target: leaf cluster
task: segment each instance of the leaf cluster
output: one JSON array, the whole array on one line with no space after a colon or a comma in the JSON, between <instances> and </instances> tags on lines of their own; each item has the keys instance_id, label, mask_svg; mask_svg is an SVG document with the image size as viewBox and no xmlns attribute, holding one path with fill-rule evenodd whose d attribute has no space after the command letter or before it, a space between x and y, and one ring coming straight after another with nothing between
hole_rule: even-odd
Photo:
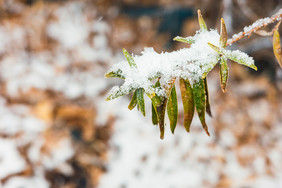
<instances>
[{"instance_id":1,"label":"leaf cluster","mask_svg":"<svg viewBox=\"0 0 282 188\"><path fill-rule=\"evenodd\" d=\"M178 116L178 103L175 83L177 78L173 77L166 85L161 85L160 81L162 76L160 75L153 75L149 80L158 79L155 83L150 86L152 88L149 92L141 86L135 87L120 87L110 93L106 100L110 100L134 91L132 98L128 107L131 110L137 107L145 117L146 113L145 110L144 93L151 99L152 123L159 126L160 132L160 138L164 139L165 123L165 118L166 110L169 119L171 132L174 133L177 124ZM206 111L211 117L212 115L209 100L208 85L206 76L217 63L218 62L214 62L209 67L207 71L202 75L191 83L188 78L178 77L184 113L184 127L188 133L190 130L190 126L196 110L203 128L208 135L210 135L208 129L205 118ZM229 69L228 70L227 59L232 60L256 70L257 68L253 63L253 59L238 50L234 51L226 50L226 46L228 37L224 20L221 19L220 39L219 46L209 43L208 44L217 54L217 60L220 61L220 80L222 91L226 92L227 81ZM124 55L132 71L134 71L138 68L132 56L124 49L123 50ZM117 71L111 71L104 76L109 77L113 77L125 79L125 75L123 75L122 70L118 69ZM198 10L198 19L201 31L207 31L207 26L201 14L200 10ZM190 44L193 44L195 41L193 37L175 37L174 40ZM155 92L155 91L164 89L166 95L159 95Z\"/></svg>"}]
</instances>

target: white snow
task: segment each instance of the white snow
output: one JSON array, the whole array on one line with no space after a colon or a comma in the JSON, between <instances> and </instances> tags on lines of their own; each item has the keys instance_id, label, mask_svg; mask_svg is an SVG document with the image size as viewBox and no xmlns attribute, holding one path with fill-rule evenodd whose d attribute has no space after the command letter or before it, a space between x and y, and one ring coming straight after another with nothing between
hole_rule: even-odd
<instances>
[{"instance_id":1,"label":"white snow","mask_svg":"<svg viewBox=\"0 0 282 188\"><path fill-rule=\"evenodd\" d=\"M64 139L63 139L59 141L55 147L53 147L51 151L49 151L48 155L43 155L41 160L42 160L44 167L49 170L54 169L61 166L62 165L69 159L73 156L74 152L72 145L70 142L70 140Z\"/></svg>"},{"instance_id":2,"label":"white snow","mask_svg":"<svg viewBox=\"0 0 282 188\"><path fill-rule=\"evenodd\" d=\"M150 93L152 92L152 84L150 80L158 75L162 75L162 81L163 85L168 84L172 78L177 77L181 77L187 79L189 79L192 84L199 79L203 74L217 63L218 59L218 55L208 44L208 42L218 46L219 44L219 33L215 30L208 31L198 31L196 35L193 38L195 41L190 48L185 48L177 51L171 52L165 52L159 53L155 52L153 48L145 48L141 56L132 56L137 66L137 68L132 69L127 63L126 61L122 61L112 67L108 72L121 70L124 77L125 75L125 81L123 85L119 88L115 87L110 93L114 98L116 92L120 90L123 93L128 93L131 89L135 89L141 87L145 89L145 92ZM165 92L155 91L160 93L160 95L164 95Z\"/></svg>"},{"instance_id":3,"label":"white snow","mask_svg":"<svg viewBox=\"0 0 282 188\"><path fill-rule=\"evenodd\" d=\"M247 26L246 25L243 29L244 32L241 32L237 34L235 34L230 38L232 39L228 39L227 43L228 43L237 38L241 36L248 36L253 33L252 31L258 30L260 28L271 23L276 22L274 21L279 21L281 20L281 16L277 16L282 14L282 9L278 9L280 10L270 18L270 17L263 18L256 21L251 25Z\"/></svg>"},{"instance_id":4,"label":"white snow","mask_svg":"<svg viewBox=\"0 0 282 188\"><path fill-rule=\"evenodd\" d=\"M2 179L10 175L18 173L24 170L26 163L24 159L21 156L17 148L16 142L12 140L6 139L2 139L1 137L0 142L0 167L1 165L0 172L0 179Z\"/></svg>"}]
</instances>

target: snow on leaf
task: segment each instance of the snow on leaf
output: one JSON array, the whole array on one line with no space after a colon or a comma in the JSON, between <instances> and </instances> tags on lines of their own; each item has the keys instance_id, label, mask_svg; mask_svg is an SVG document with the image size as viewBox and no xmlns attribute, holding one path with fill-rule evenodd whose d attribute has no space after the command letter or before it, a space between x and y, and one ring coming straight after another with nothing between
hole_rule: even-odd
<instances>
[{"instance_id":1,"label":"snow on leaf","mask_svg":"<svg viewBox=\"0 0 282 188\"><path fill-rule=\"evenodd\" d=\"M111 71L105 74L105 77L112 78L119 78L124 79L126 78L122 75L122 71L119 69L116 71Z\"/></svg>"},{"instance_id":2,"label":"snow on leaf","mask_svg":"<svg viewBox=\"0 0 282 188\"><path fill-rule=\"evenodd\" d=\"M177 41L190 44L194 43L195 41L193 37L184 37L176 36L178 37L174 37L173 40L176 41Z\"/></svg>"},{"instance_id":3,"label":"snow on leaf","mask_svg":"<svg viewBox=\"0 0 282 188\"><path fill-rule=\"evenodd\" d=\"M240 64L242 64L251 68L255 70L257 70L257 67L255 66L253 58L249 56L245 53L242 52L238 50L232 51L228 50L224 50L223 55L224 53L224 57L236 62Z\"/></svg>"},{"instance_id":4,"label":"snow on leaf","mask_svg":"<svg viewBox=\"0 0 282 188\"><path fill-rule=\"evenodd\" d=\"M201 30L207 30L207 27L205 22L201 14L201 12L198 8L197 14L198 12L198 20L200 27Z\"/></svg>"},{"instance_id":5,"label":"snow on leaf","mask_svg":"<svg viewBox=\"0 0 282 188\"><path fill-rule=\"evenodd\" d=\"M123 50L124 56L126 57L127 61L131 68L137 68L136 64L135 64L134 60L130 54L124 49Z\"/></svg>"},{"instance_id":6,"label":"snow on leaf","mask_svg":"<svg viewBox=\"0 0 282 188\"><path fill-rule=\"evenodd\" d=\"M215 51L219 54L221 54L221 51L219 47L214 45L210 43L207 44Z\"/></svg>"},{"instance_id":7,"label":"snow on leaf","mask_svg":"<svg viewBox=\"0 0 282 188\"><path fill-rule=\"evenodd\" d=\"M130 92L134 90L135 89L131 87L127 87L126 85L124 85L120 87L118 86L114 86L109 93L107 99L106 97L106 101L108 101L119 97L125 95L129 94Z\"/></svg>"},{"instance_id":8,"label":"snow on leaf","mask_svg":"<svg viewBox=\"0 0 282 188\"><path fill-rule=\"evenodd\" d=\"M226 92L226 88L228 76L228 68L226 60L226 58L222 57L221 56L220 69L220 78L221 88L223 92Z\"/></svg>"}]
</instances>

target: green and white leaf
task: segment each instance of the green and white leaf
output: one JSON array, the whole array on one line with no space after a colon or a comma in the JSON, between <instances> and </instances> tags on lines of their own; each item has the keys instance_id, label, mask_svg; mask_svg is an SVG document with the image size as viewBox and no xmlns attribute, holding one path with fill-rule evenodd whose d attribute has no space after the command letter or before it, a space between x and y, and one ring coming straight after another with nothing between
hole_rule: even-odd
<instances>
[{"instance_id":1,"label":"green and white leaf","mask_svg":"<svg viewBox=\"0 0 282 188\"><path fill-rule=\"evenodd\" d=\"M142 88L140 88L136 90L136 92L137 104L140 110L144 117L145 115L145 109L144 94L144 89Z\"/></svg>"},{"instance_id":2,"label":"green and white leaf","mask_svg":"<svg viewBox=\"0 0 282 188\"><path fill-rule=\"evenodd\" d=\"M200 27L200 29L204 31L205 30L207 30L207 26L203 18L200 10L197 11L198 15L198 20Z\"/></svg>"},{"instance_id":3,"label":"green and white leaf","mask_svg":"<svg viewBox=\"0 0 282 188\"><path fill-rule=\"evenodd\" d=\"M118 78L125 79L125 76L123 75L121 70L119 69L116 71L111 71L105 74L105 77L112 78Z\"/></svg>"},{"instance_id":4,"label":"green and white leaf","mask_svg":"<svg viewBox=\"0 0 282 188\"><path fill-rule=\"evenodd\" d=\"M134 61L134 60L130 54L124 49L123 50L124 56L126 57L127 61L131 68L137 68L137 66Z\"/></svg>"},{"instance_id":5,"label":"green and white leaf","mask_svg":"<svg viewBox=\"0 0 282 188\"><path fill-rule=\"evenodd\" d=\"M176 41L177 41L190 44L194 43L195 41L193 37L184 37L176 36L178 37L174 37L173 40Z\"/></svg>"},{"instance_id":6,"label":"green and white leaf","mask_svg":"<svg viewBox=\"0 0 282 188\"><path fill-rule=\"evenodd\" d=\"M242 52L238 50L232 51L228 50L224 50L223 53L223 55L224 57L229 59L238 63L249 67L255 70L257 70L257 68L254 63L254 59L246 54L247 53Z\"/></svg>"},{"instance_id":7,"label":"green and white leaf","mask_svg":"<svg viewBox=\"0 0 282 188\"><path fill-rule=\"evenodd\" d=\"M218 62L220 58L220 56L218 55L215 61L210 62L209 64L205 66L205 70L206 69L203 74L202 77L203 78L205 78L208 74L214 67Z\"/></svg>"},{"instance_id":8,"label":"green and white leaf","mask_svg":"<svg viewBox=\"0 0 282 188\"><path fill-rule=\"evenodd\" d=\"M130 87L125 87L123 84L122 86L118 87L120 86L114 86L110 91L106 99L106 101L107 101L117 98L121 96L126 95L133 91L136 88Z\"/></svg>"},{"instance_id":9,"label":"green and white leaf","mask_svg":"<svg viewBox=\"0 0 282 188\"><path fill-rule=\"evenodd\" d=\"M223 92L226 92L226 88L228 76L228 72L229 72L226 60L228 60L224 57L221 57L220 68L220 78L221 88Z\"/></svg>"}]
</instances>

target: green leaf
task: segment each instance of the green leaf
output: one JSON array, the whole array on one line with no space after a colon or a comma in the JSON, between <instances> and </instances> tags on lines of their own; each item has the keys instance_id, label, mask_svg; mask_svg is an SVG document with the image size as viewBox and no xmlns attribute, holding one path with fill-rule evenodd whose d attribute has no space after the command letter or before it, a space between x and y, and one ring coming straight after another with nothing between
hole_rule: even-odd
<instances>
[{"instance_id":1,"label":"green leaf","mask_svg":"<svg viewBox=\"0 0 282 188\"><path fill-rule=\"evenodd\" d=\"M219 47L212 44L208 42L208 45L219 54L222 54Z\"/></svg>"},{"instance_id":2,"label":"green leaf","mask_svg":"<svg viewBox=\"0 0 282 188\"><path fill-rule=\"evenodd\" d=\"M157 96L154 92L154 94L149 96L148 94L148 96L152 101L153 105L156 107L162 104L163 98L164 97L161 97ZM153 87L156 89L156 88L160 88L161 86L159 80L158 80Z\"/></svg>"},{"instance_id":3,"label":"green leaf","mask_svg":"<svg viewBox=\"0 0 282 188\"><path fill-rule=\"evenodd\" d=\"M131 68L137 68L137 66L134 61L134 60L130 54L124 49L123 50L124 56L126 57L127 61Z\"/></svg>"},{"instance_id":4,"label":"green leaf","mask_svg":"<svg viewBox=\"0 0 282 188\"><path fill-rule=\"evenodd\" d=\"M157 113L159 125L160 133L160 138L163 139L164 139L165 123L164 119L165 117L165 112L167 100L167 98L163 98L165 99L163 100L161 105L156 108L157 109Z\"/></svg>"},{"instance_id":5,"label":"green leaf","mask_svg":"<svg viewBox=\"0 0 282 188\"><path fill-rule=\"evenodd\" d=\"M207 78L204 78L205 92L205 94L206 98L205 96L206 100L206 111L211 118L212 116L211 109L209 101L209 94L208 89Z\"/></svg>"},{"instance_id":6,"label":"green leaf","mask_svg":"<svg viewBox=\"0 0 282 188\"><path fill-rule=\"evenodd\" d=\"M115 86L117 87L113 87L108 96L105 100L107 101L117 98L121 96L126 95L133 91L135 89L133 88L128 89L123 87L124 86L119 87Z\"/></svg>"},{"instance_id":7,"label":"green leaf","mask_svg":"<svg viewBox=\"0 0 282 188\"><path fill-rule=\"evenodd\" d=\"M180 87L182 100L183 104L184 118L184 126L187 132L191 131L190 130L190 126L194 115L194 111L195 107L194 106L194 102L193 91L189 81L184 79L180 78Z\"/></svg>"},{"instance_id":8,"label":"green leaf","mask_svg":"<svg viewBox=\"0 0 282 188\"><path fill-rule=\"evenodd\" d=\"M219 54L214 62L210 62L208 66L208 67L204 73L203 72L202 78L205 78L208 74L214 67L216 65L220 58Z\"/></svg>"},{"instance_id":9,"label":"green leaf","mask_svg":"<svg viewBox=\"0 0 282 188\"><path fill-rule=\"evenodd\" d=\"M175 129L175 128L177 124L178 112L177 96L175 86L174 84L173 87L172 87L170 96L168 100L167 109L168 116L170 121L170 127L173 134Z\"/></svg>"},{"instance_id":10,"label":"green leaf","mask_svg":"<svg viewBox=\"0 0 282 188\"><path fill-rule=\"evenodd\" d=\"M231 60L249 67L255 69L253 70L257 70L257 68L254 64L254 62L253 58L249 56L245 53L242 52L238 50L232 51L219 48L219 47L212 44L208 42L208 45L219 54L225 58L231 59Z\"/></svg>"},{"instance_id":11,"label":"green leaf","mask_svg":"<svg viewBox=\"0 0 282 188\"><path fill-rule=\"evenodd\" d=\"M155 110L157 110L155 106L153 104L153 102L151 106L152 106L152 121L153 125L157 125L158 123L158 118L157 111Z\"/></svg>"},{"instance_id":12,"label":"green leaf","mask_svg":"<svg viewBox=\"0 0 282 188\"><path fill-rule=\"evenodd\" d=\"M133 95L130 103L128 107L130 110L134 109L134 108L137 104L137 91L136 89Z\"/></svg>"},{"instance_id":13,"label":"green leaf","mask_svg":"<svg viewBox=\"0 0 282 188\"><path fill-rule=\"evenodd\" d=\"M276 58L281 68L282 68L282 54L281 45L279 33L277 28L275 31L274 29L273 40L273 50Z\"/></svg>"},{"instance_id":14,"label":"green leaf","mask_svg":"<svg viewBox=\"0 0 282 188\"><path fill-rule=\"evenodd\" d=\"M254 62L253 58L242 52L238 50L232 51L228 50L224 50L222 54L225 58L231 59L231 60L249 67L255 70L257 70L257 68L254 64Z\"/></svg>"},{"instance_id":15,"label":"green leaf","mask_svg":"<svg viewBox=\"0 0 282 188\"><path fill-rule=\"evenodd\" d=\"M140 110L144 117L145 115L145 109L144 94L144 89L142 88L140 88L136 90L136 93L137 103Z\"/></svg>"},{"instance_id":16,"label":"green leaf","mask_svg":"<svg viewBox=\"0 0 282 188\"><path fill-rule=\"evenodd\" d=\"M226 92L226 88L228 76L228 68L226 60L226 58L222 57L221 56L220 69L220 78L221 88L223 92Z\"/></svg>"},{"instance_id":17,"label":"green leaf","mask_svg":"<svg viewBox=\"0 0 282 188\"><path fill-rule=\"evenodd\" d=\"M225 19L221 18L221 22L220 37L220 46L223 48L225 48L227 43L228 37L228 36L224 20Z\"/></svg>"},{"instance_id":18,"label":"green leaf","mask_svg":"<svg viewBox=\"0 0 282 188\"><path fill-rule=\"evenodd\" d=\"M198 8L197 14L198 12L198 20L200 27L201 30L204 31L202 30L207 30L207 27L205 22L201 14L201 12Z\"/></svg>"},{"instance_id":19,"label":"green leaf","mask_svg":"<svg viewBox=\"0 0 282 188\"><path fill-rule=\"evenodd\" d=\"M208 128L205 121L205 108L206 106L205 101L206 103L205 96L205 91L204 80L200 78L197 82L193 84L193 89L194 101L199 118L201 122L202 126L207 134L208 135L210 135L208 131Z\"/></svg>"},{"instance_id":20,"label":"green leaf","mask_svg":"<svg viewBox=\"0 0 282 188\"><path fill-rule=\"evenodd\" d=\"M173 40L176 41L177 41L190 44L194 43L196 41L192 38L194 37L184 37L186 38L178 36L176 37L174 37Z\"/></svg>"},{"instance_id":21,"label":"green leaf","mask_svg":"<svg viewBox=\"0 0 282 188\"><path fill-rule=\"evenodd\" d=\"M119 68L116 72L114 71L109 72L105 74L105 77L112 78L118 78L125 79L125 78L122 74L122 72Z\"/></svg>"}]
</instances>

